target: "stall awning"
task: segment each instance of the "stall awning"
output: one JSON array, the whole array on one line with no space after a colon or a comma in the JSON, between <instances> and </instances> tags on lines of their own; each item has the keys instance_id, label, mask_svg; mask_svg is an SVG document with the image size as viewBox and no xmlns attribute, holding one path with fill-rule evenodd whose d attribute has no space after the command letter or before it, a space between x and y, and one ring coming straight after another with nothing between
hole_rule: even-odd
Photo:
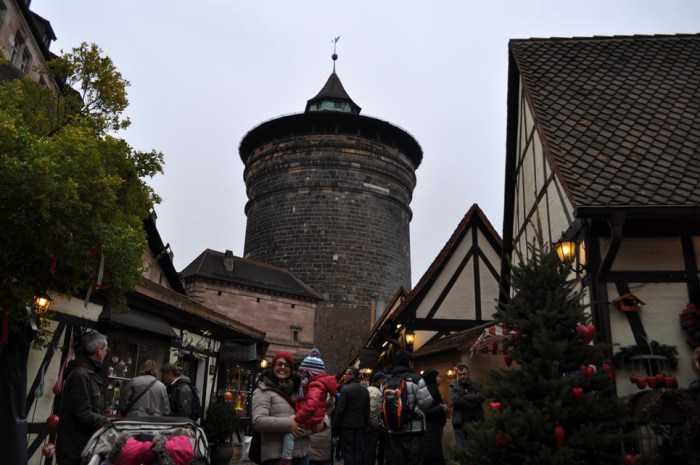
<instances>
[{"instance_id":1,"label":"stall awning","mask_svg":"<svg viewBox=\"0 0 700 465\"><path fill-rule=\"evenodd\" d=\"M489 351L489 348L495 355L503 350L502 340L503 341L510 338L512 333L508 331L505 327L494 323L493 325L483 329L481 334L471 347L469 353L471 359L479 353L484 353Z\"/></svg>"},{"instance_id":2,"label":"stall awning","mask_svg":"<svg viewBox=\"0 0 700 465\"><path fill-rule=\"evenodd\" d=\"M174 335L171 329L170 323L164 318L141 310L131 309L121 312L116 312L106 307L99 316L99 322L107 322L112 325L119 327L120 326L137 329L142 331L159 334L165 336L170 337Z\"/></svg>"}]
</instances>

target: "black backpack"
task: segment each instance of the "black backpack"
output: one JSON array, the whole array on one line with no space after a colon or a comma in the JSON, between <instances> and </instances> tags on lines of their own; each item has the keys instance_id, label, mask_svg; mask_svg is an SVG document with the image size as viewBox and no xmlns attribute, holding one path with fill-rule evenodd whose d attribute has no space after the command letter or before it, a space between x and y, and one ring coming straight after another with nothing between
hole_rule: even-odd
<instances>
[{"instance_id":1,"label":"black backpack","mask_svg":"<svg viewBox=\"0 0 700 465\"><path fill-rule=\"evenodd\" d=\"M401 431L412 419L413 409L409 408L406 381L405 376L392 375L384 386L382 397L382 406L381 404L382 417L385 425L389 431Z\"/></svg>"},{"instance_id":2,"label":"black backpack","mask_svg":"<svg viewBox=\"0 0 700 465\"><path fill-rule=\"evenodd\" d=\"M196 422L200 419L202 412L202 406L199 394L197 388L192 382L181 379L175 386L174 398L177 399L180 390L184 384L189 386L193 396L192 400L191 411L189 418Z\"/></svg>"}]
</instances>

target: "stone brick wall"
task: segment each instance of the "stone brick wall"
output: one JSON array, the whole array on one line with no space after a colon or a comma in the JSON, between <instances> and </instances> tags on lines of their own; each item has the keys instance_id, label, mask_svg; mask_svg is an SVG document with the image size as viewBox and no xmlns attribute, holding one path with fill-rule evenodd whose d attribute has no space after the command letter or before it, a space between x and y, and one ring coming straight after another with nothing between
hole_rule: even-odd
<instances>
[{"instance_id":1,"label":"stone brick wall","mask_svg":"<svg viewBox=\"0 0 700 465\"><path fill-rule=\"evenodd\" d=\"M248 193L245 257L272 264L287 269L325 299L324 306L368 308L373 297L387 302L400 286L410 289L410 236L409 225L412 214L409 205L416 180L413 162L393 146L368 137L328 133L275 138L259 146L248 155L244 177Z\"/></svg>"},{"instance_id":2,"label":"stone brick wall","mask_svg":"<svg viewBox=\"0 0 700 465\"><path fill-rule=\"evenodd\" d=\"M238 288L224 282L214 282L206 280L199 280L186 283L186 291L190 298L232 319L267 333L264 341L271 343L267 351L268 358L278 351L287 351L297 359L301 359L308 355L310 350L314 345L316 310L316 304L302 300L256 292L251 290ZM292 330L298 331L298 342L292 339Z\"/></svg>"}]
</instances>

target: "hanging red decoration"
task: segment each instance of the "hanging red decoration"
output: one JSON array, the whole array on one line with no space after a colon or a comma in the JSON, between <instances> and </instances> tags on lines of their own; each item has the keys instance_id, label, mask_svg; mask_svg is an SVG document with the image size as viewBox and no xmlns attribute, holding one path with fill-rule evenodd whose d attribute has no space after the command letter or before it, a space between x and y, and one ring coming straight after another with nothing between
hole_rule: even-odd
<instances>
[{"instance_id":1,"label":"hanging red decoration","mask_svg":"<svg viewBox=\"0 0 700 465\"><path fill-rule=\"evenodd\" d=\"M42 455L45 457L52 457L55 455L56 447L54 443L48 442L42 449Z\"/></svg>"},{"instance_id":2,"label":"hanging red decoration","mask_svg":"<svg viewBox=\"0 0 700 465\"><path fill-rule=\"evenodd\" d=\"M581 400L583 396L583 389L580 387L573 387L572 389L572 393L576 400Z\"/></svg>"},{"instance_id":3,"label":"hanging red decoration","mask_svg":"<svg viewBox=\"0 0 700 465\"><path fill-rule=\"evenodd\" d=\"M554 431L555 439L557 447L562 447L565 437L565 431L563 427L561 425L557 424Z\"/></svg>"},{"instance_id":4,"label":"hanging red decoration","mask_svg":"<svg viewBox=\"0 0 700 465\"><path fill-rule=\"evenodd\" d=\"M46 422L49 428L53 428L52 429L57 427L59 423L59 416L55 414L48 416L47 421L48 422Z\"/></svg>"},{"instance_id":5,"label":"hanging red decoration","mask_svg":"<svg viewBox=\"0 0 700 465\"><path fill-rule=\"evenodd\" d=\"M584 325L580 324L576 326L576 331L581 337L585 344L590 343L594 338L596 334L596 326L592 324Z\"/></svg>"},{"instance_id":6,"label":"hanging red decoration","mask_svg":"<svg viewBox=\"0 0 700 465\"><path fill-rule=\"evenodd\" d=\"M625 457L625 465L630 465L634 462L635 462L637 458L641 458L641 454L626 454Z\"/></svg>"},{"instance_id":7,"label":"hanging red decoration","mask_svg":"<svg viewBox=\"0 0 700 465\"><path fill-rule=\"evenodd\" d=\"M603 362L602 367L611 382L614 380L614 370L612 366L609 362L605 361L607 362Z\"/></svg>"},{"instance_id":8,"label":"hanging red decoration","mask_svg":"<svg viewBox=\"0 0 700 465\"><path fill-rule=\"evenodd\" d=\"M502 448L505 443L505 434L501 431L499 431L496 436L496 445L498 450L502 449Z\"/></svg>"},{"instance_id":9,"label":"hanging red decoration","mask_svg":"<svg viewBox=\"0 0 700 465\"><path fill-rule=\"evenodd\" d=\"M592 366L588 365L581 365L580 370L583 375L586 379L592 377L595 372L595 370Z\"/></svg>"},{"instance_id":10,"label":"hanging red decoration","mask_svg":"<svg viewBox=\"0 0 700 465\"><path fill-rule=\"evenodd\" d=\"M489 405L489 409L492 410L501 410L502 406L503 405L499 402L490 402Z\"/></svg>"},{"instance_id":11,"label":"hanging red decoration","mask_svg":"<svg viewBox=\"0 0 700 465\"><path fill-rule=\"evenodd\" d=\"M504 358L504 361L507 366L510 367L513 361L513 359L512 355L508 354L505 354L503 358Z\"/></svg>"}]
</instances>

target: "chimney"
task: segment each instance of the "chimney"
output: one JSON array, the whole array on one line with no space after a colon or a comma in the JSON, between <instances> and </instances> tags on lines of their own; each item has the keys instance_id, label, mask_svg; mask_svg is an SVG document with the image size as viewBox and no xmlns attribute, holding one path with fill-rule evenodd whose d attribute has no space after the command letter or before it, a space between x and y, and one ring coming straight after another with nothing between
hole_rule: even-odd
<instances>
[{"instance_id":1,"label":"chimney","mask_svg":"<svg viewBox=\"0 0 700 465\"><path fill-rule=\"evenodd\" d=\"M230 272L233 271L234 263L234 257L232 251L228 250L226 250L224 259L224 263L226 270Z\"/></svg>"}]
</instances>

